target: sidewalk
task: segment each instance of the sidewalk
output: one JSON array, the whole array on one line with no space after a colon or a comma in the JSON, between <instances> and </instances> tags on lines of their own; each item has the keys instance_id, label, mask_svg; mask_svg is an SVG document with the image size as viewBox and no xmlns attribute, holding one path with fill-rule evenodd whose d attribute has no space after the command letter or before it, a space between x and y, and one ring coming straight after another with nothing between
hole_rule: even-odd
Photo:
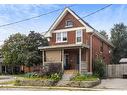
<instances>
[{"instance_id":1,"label":"sidewalk","mask_svg":"<svg viewBox=\"0 0 127 95\"><path fill-rule=\"evenodd\" d=\"M8 85L4 86L5 85L1 86L0 85L0 90L15 90L28 91L50 91L48 90L57 91L55 90L64 91L62 90L67 91L99 91L110 90L112 89L102 89L88 88L82 88L68 87L47 87L33 86L6 86Z\"/></svg>"}]
</instances>

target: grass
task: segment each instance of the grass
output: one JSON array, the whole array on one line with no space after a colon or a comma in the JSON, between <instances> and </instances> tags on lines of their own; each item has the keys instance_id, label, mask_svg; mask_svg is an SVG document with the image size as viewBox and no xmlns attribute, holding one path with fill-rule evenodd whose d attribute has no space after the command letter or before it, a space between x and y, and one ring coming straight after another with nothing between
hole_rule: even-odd
<instances>
[{"instance_id":1,"label":"grass","mask_svg":"<svg viewBox=\"0 0 127 95\"><path fill-rule=\"evenodd\" d=\"M81 75L79 74L77 75L70 80L73 81L93 81L99 79L95 76L89 75Z\"/></svg>"}]
</instances>

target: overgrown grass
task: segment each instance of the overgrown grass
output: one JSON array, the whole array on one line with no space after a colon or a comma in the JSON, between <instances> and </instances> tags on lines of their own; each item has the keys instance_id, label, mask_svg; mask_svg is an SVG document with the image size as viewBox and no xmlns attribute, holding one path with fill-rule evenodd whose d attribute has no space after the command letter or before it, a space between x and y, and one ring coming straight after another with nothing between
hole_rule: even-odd
<instances>
[{"instance_id":1,"label":"overgrown grass","mask_svg":"<svg viewBox=\"0 0 127 95\"><path fill-rule=\"evenodd\" d=\"M98 79L96 76L83 74L84 75L78 74L76 76L71 79L71 81L93 81Z\"/></svg>"}]
</instances>

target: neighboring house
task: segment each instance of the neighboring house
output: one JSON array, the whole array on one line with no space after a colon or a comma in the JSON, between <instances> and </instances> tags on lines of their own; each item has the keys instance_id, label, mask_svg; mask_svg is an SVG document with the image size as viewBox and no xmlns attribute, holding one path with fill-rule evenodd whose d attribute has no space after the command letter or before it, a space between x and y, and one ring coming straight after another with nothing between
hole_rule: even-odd
<instances>
[{"instance_id":1,"label":"neighboring house","mask_svg":"<svg viewBox=\"0 0 127 95\"><path fill-rule=\"evenodd\" d=\"M43 54L43 65L47 64L48 63L58 63L62 64L62 70L78 70L80 74L81 73L87 73L92 74L92 64L95 59L99 56L101 55L103 57L104 61L106 64L110 64L110 58L111 58L110 54L110 50L111 50L113 46L105 37L100 34L93 28L70 9L69 8L65 8L65 9L60 15L50 28L48 32L44 35L46 36L49 42L49 46L41 47L39 47Z\"/></svg>"}]
</instances>

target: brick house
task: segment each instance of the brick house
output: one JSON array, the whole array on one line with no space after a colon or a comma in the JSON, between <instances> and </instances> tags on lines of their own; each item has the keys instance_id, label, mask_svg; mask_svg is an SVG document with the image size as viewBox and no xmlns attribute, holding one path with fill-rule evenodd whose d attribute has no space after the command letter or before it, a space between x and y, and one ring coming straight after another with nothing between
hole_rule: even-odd
<instances>
[{"instance_id":1,"label":"brick house","mask_svg":"<svg viewBox=\"0 0 127 95\"><path fill-rule=\"evenodd\" d=\"M81 73L87 73L91 74L92 72L92 64L95 59L100 55L102 56L106 64L110 64L110 57L111 59L110 50L112 49L113 45L104 37L100 34L93 28L87 23L83 20L75 13L70 9L69 8L65 8L64 10L56 20L45 35L47 38L49 42L49 46L41 47L38 48L42 51L43 57L43 65L45 65L47 63L58 63L62 64L62 70L78 70L80 74Z\"/></svg>"}]
</instances>

